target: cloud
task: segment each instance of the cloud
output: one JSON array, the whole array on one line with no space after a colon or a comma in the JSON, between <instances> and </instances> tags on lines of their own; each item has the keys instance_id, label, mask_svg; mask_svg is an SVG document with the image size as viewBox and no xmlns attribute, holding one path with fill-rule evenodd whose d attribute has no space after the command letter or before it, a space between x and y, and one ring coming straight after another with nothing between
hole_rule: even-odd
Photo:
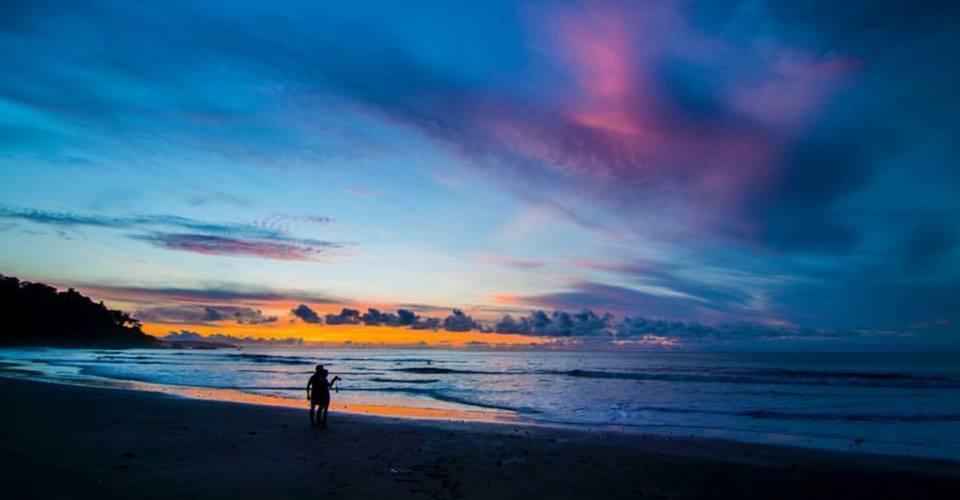
<instances>
[{"instance_id":1,"label":"cloud","mask_svg":"<svg viewBox=\"0 0 960 500\"><path fill-rule=\"evenodd\" d=\"M441 325L441 321L437 318L427 317L429 318L421 318L409 327L415 330L433 330L435 331L439 329Z\"/></svg>"},{"instance_id":2,"label":"cloud","mask_svg":"<svg viewBox=\"0 0 960 500\"><path fill-rule=\"evenodd\" d=\"M239 239L199 234L189 234L154 233L147 235L138 235L133 238L150 243L161 248L184 251L207 255L217 255L255 257L279 260L314 261L326 255L330 249L343 248L340 243L312 240L267 240Z\"/></svg>"},{"instance_id":3,"label":"cloud","mask_svg":"<svg viewBox=\"0 0 960 500\"><path fill-rule=\"evenodd\" d=\"M520 10L512 2L433 7L430 20L449 29L424 31L411 38L422 14L384 8L384 16L368 16L332 3L297 4L278 11L252 1L224 16L220 5L186 1L142 13L106 0L91 8L61 2L6 10L0 18L12 35L0 40L10 78L0 80L0 94L31 118L0 137L6 156L25 165L94 164L116 150L113 160L151 149L144 136L222 158L260 165L311 168L332 153L323 140L333 130L351 152L377 149L386 134L351 133L340 124L343 115L362 116L380 130L417 130L436 148L451 153L527 205L550 210L516 222L523 237L533 228L555 229L555 218L593 230L598 240L622 242L634 252L656 247L670 268L661 273L620 271L621 280L583 279L564 290L523 299L542 307L614 307L667 317L775 315L798 323L838 321L874 326L922 321L955 309L956 251L960 142L954 138L960 70L942 61L958 60L957 2L886 3L810 1L798 9L783 1L539 3ZM285 231L172 218L144 219L2 209L0 217L65 229L88 227L132 231L161 248L290 260L325 254L304 251ZM175 235L197 235L237 241L200 244ZM343 29L316 30L314 19L325 19ZM106 131L103 138L85 136L77 130ZM723 284L711 282L717 268L725 270ZM208 60L224 62L211 72Z\"/></svg>"},{"instance_id":4,"label":"cloud","mask_svg":"<svg viewBox=\"0 0 960 500\"><path fill-rule=\"evenodd\" d=\"M381 311L375 308L371 308L359 318L365 325L376 326L385 324L396 323L397 321L396 315Z\"/></svg>"},{"instance_id":5,"label":"cloud","mask_svg":"<svg viewBox=\"0 0 960 500\"><path fill-rule=\"evenodd\" d=\"M376 308L369 308L363 313L356 309L344 308L338 314L326 314L326 321L327 325L362 324L370 326L382 326L408 328L420 330L437 330L440 326L440 320L436 318L422 317L410 309L416 309L416 306L405 308L400 308L393 312L382 311ZM437 309L431 306L421 306L427 310Z\"/></svg>"},{"instance_id":6,"label":"cloud","mask_svg":"<svg viewBox=\"0 0 960 500\"><path fill-rule=\"evenodd\" d=\"M395 313L391 312L383 312L375 308L370 308L359 318L364 324L372 326L387 326L398 327L411 326L417 323L420 319L416 313L407 309L398 309Z\"/></svg>"},{"instance_id":7,"label":"cloud","mask_svg":"<svg viewBox=\"0 0 960 500\"><path fill-rule=\"evenodd\" d=\"M303 220L313 224L322 225L326 225L330 224L334 221L331 217L319 215L309 215L303 217Z\"/></svg>"},{"instance_id":8,"label":"cloud","mask_svg":"<svg viewBox=\"0 0 960 500\"><path fill-rule=\"evenodd\" d=\"M361 320L360 310L346 308L342 308L340 313L336 314L327 314L325 317L326 324L330 325L360 324Z\"/></svg>"},{"instance_id":9,"label":"cloud","mask_svg":"<svg viewBox=\"0 0 960 500\"><path fill-rule=\"evenodd\" d=\"M85 226L119 228L131 227L135 221L124 218L79 215L66 212L55 212L4 207L0 207L0 217L11 219L17 219L35 223L62 226Z\"/></svg>"},{"instance_id":10,"label":"cloud","mask_svg":"<svg viewBox=\"0 0 960 500\"><path fill-rule=\"evenodd\" d=\"M294 290L255 289L245 285L224 283L213 286L196 288L174 287L147 287L83 283L69 283L64 285L76 288L101 300L109 300L147 304L153 304L158 302L195 304L224 303L255 303L281 301L297 301L313 303L333 304L344 303L343 299L323 294Z\"/></svg>"},{"instance_id":11,"label":"cloud","mask_svg":"<svg viewBox=\"0 0 960 500\"><path fill-rule=\"evenodd\" d=\"M182 305L180 306L166 306L141 309L136 311L134 315L137 319L146 322L198 324L227 321L234 321L240 324L255 324L274 323L279 319L275 316L265 316L258 308L216 305Z\"/></svg>"},{"instance_id":12,"label":"cloud","mask_svg":"<svg viewBox=\"0 0 960 500\"><path fill-rule=\"evenodd\" d=\"M477 254L472 257L477 261L517 269L535 269L543 267L546 265L544 262L536 260L521 259L509 257L484 254Z\"/></svg>"},{"instance_id":13,"label":"cloud","mask_svg":"<svg viewBox=\"0 0 960 500\"><path fill-rule=\"evenodd\" d=\"M358 310L348 309L344 308L338 315L327 315L336 318L334 324L354 324L361 323L365 325L372 326L407 327L415 325L420 321L420 317L415 313L407 309L399 309L395 312L382 311L376 308L368 308L366 312L360 314Z\"/></svg>"},{"instance_id":14,"label":"cloud","mask_svg":"<svg viewBox=\"0 0 960 500\"><path fill-rule=\"evenodd\" d=\"M313 324L317 324L322 322L321 318L315 311L305 304L301 304L291 311L291 313L306 323Z\"/></svg>"},{"instance_id":15,"label":"cloud","mask_svg":"<svg viewBox=\"0 0 960 500\"><path fill-rule=\"evenodd\" d=\"M900 345L914 337L913 333L901 330L846 330L801 328L784 325L770 325L746 321L722 322L712 325L691 321L653 319L641 316L625 316L619 319L609 314L600 315L590 310L583 310L577 313L562 311L547 312L536 310L522 316L506 315L494 325L494 332L602 341L622 347L701 349L748 348L775 349L790 346L807 346L813 348L844 345L867 345L880 341L892 345Z\"/></svg>"},{"instance_id":16,"label":"cloud","mask_svg":"<svg viewBox=\"0 0 960 500\"><path fill-rule=\"evenodd\" d=\"M767 295L774 288L789 285L794 279L784 275L745 272L728 266L718 267L709 267L702 264L692 266L679 259L668 263L656 260L632 259L623 261L609 260L570 259L567 264L581 269L604 272L604 279L615 279L624 290L620 290L620 298L611 301L617 303L636 302L636 306L630 311L662 315L665 311L649 310L644 307L641 298L636 294L646 294L652 298L644 299L659 304L671 303L675 309L685 304L689 307L688 318L698 310L713 310L731 317L754 316L765 312L764 303ZM572 288L589 293L611 297L614 291L606 288L603 283L582 282L574 284ZM761 268L758 262L754 268ZM593 303L592 307L602 307Z\"/></svg>"},{"instance_id":17,"label":"cloud","mask_svg":"<svg viewBox=\"0 0 960 500\"><path fill-rule=\"evenodd\" d=\"M615 328L615 335L620 339L629 339L633 338L666 340L669 345L677 347L694 348L717 348L730 347L769 348L779 346L802 344L817 346L841 345L855 343L866 344L887 341L896 344L912 338L912 333L904 331L817 329L786 326L774 326L742 321L721 323L714 325L709 325L693 322L658 320L641 317L625 317Z\"/></svg>"},{"instance_id":18,"label":"cloud","mask_svg":"<svg viewBox=\"0 0 960 500\"><path fill-rule=\"evenodd\" d=\"M459 332L475 331L480 329L480 324L460 310L455 309L443 320L443 328L448 331Z\"/></svg>"},{"instance_id":19,"label":"cloud","mask_svg":"<svg viewBox=\"0 0 960 500\"><path fill-rule=\"evenodd\" d=\"M573 310L588 308L627 314L637 311L643 311L647 314L663 317L685 317L696 316L701 309L710 307L710 305L683 295L664 295L658 290L647 290L588 281L580 281L573 284L566 290L536 295L513 297L513 303L562 310Z\"/></svg>"},{"instance_id":20,"label":"cloud","mask_svg":"<svg viewBox=\"0 0 960 500\"><path fill-rule=\"evenodd\" d=\"M179 332L171 331L165 336L160 339L164 341L172 343L181 342L237 345L238 344L276 345L287 346L299 346L304 344L303 338L285 338L281 339L273 338L269 339L249 337L241 337L218 333L211 335L205 336L193 331L187 330L180 330Z\"/></svg>"},{"instance_id":21,"label":"cloud","mask_svg":"<svg viewBox=\"0 0 960 500\"><path fill-rule=\"evenodd\" d=\"M90 227L120 230L134 230L139 232L128 237L149 243L159 248L208 255L234 256L299 261L316 261L329 256L335 251L346 247L343 243L310 239L298 239L290 236L272 219L263 224L214 223L172 215L152 215L118 216L93 215L0 207L0 217L65 228ZM301 219L316 224L328 224L332 219L321 216L309 216ZM174 228L191 232L176 232L149 230L151 228Z\"/></svg>"},{"instance_id":22,"label":"cloud","mask_svg":"<svg viewBox=\"0 0 960 500\"><path fill-rule=\"evenodd\" d=\"M244 198L227 193L203 189L197 189L197 190L189 192L183 194L184 199L190 206L205 206L213 204L222 204L237 207L242 207L247 205L248 203Z\"/></svg>"},{"instance_id":23,"label":"cloud","mask_svg":"<svg viewBox=\"0 0 960 500\"><path fill-rule=\"evenodd\" d=\"M635 220L640 208L664 201L657 193L668 191L684 198L670 204L696 202L727 208L765 176L757 170L776 168L778 154L794 130L822 110L835 89L853 70L841 53L794 41L753 51L751 41L715 34L725 21L721 16L704 16L682 3L642 4L609 1L597 6L544 5L530 9L524 23L494 40L476 22L465 26L458 15L447 21L480 40L470 65L459 59L433 61L390 26L321 5L290 8L286 21L261 23L261 6L249 5L225 20L215 8L186 2L146 17L133 13L114 2L103 2L95 15L77 12L61 24L61 33L38 32L63 43L91 23L102 22L114 38L128 42L114 47L104 74L172 95L173 104L137 102L134 94L98 92L96 82L58 72L50 77L62 83L50 89L7 84L9 98L43 109L56 110L106 125L152 127L159 121L172 130L188 129L187 145L267 159L281 147L315 155L317 148L290 131L315 118L316 109L328 110L332 101L419 129L468 158L522 196L557 203L563 193L573 195L560 204L570 211L585 200L628 212L619 222ZM197 60L224 60L228 69L227 96L207 90L209 72ZM303 19L332 18L369 44L351 44L335 34L312 30ZM471 8L470 19L516 17L513 5ZM512 92L472 74L476 67L524 84ZM197 135L193 122L218 123L216 136ZM65 63L87 68L94 62L67 50ZM253 118L264 125L253 137L241 125ZM26 62L14 61L24 75L44 70ZM196 61L165 58L172 51L195 54ZM55 89L69 85L83 89L64 97ZM258 112L235 105L236 101L261 103ZM512 43L510 58L493 51ZM166 21L179 19L176 31ZM629 224L634 232L644 225Z\"/></svg>"},{"instance_id":24,"label":"cloud","mask_svg":"<svg viewBox=\"0 0 960 500\"><path fill-rule=\"evenodd\" d=\"M599 315L590 310L585 310L575 313L571 313L564 311L554 311L551 315L538 310L516 319L511 315L507 314L493 326L493 330L498 333L506 333L532 335L554 336L558 337L607 335L612 334L613 316L609 314Z\"/></svg>"},{"instance_id":25,"label":"cloud","mask_svg":"<svg viewBox=\"0 0 960 500\"><path fill-rule=\"evenodd\" d=\"M339 91L450 144L496 178L525 198L562 205L566 213L591 202L608 208L620 226L637 233L659 226L674 236L713 225L714 236L750 238L761 212L741 210L754 193L791 187L780 181L782 168L802 173L805 166L789 162L793 143L826 109L831 98L857 75L858 64L842 54L800 44L772 44L761 51L751 49L751 40L728 40L688 21L692 15L681 3L640 4L610 2L591 8L545 6L531 16L528 36L548 57L528 61L530 74L550 74L554 83L536 98L461 86L455 78L435 73L401 50L379 58L381 66L402 68L403 82L385 89L379 86L375 77L381 70L363 62L344 65L345 72L324 76ZM648 224L652 208L673 218L671 226ZM817 222L824 211L811 213ZM804 212L785 219L807 217Z\"/></svg>"},{"instance_id":26,"label":"cloud","mask_svg":"<svg viewBox=\"0 0 960 500\"><path fill-rule=\"evenodd\" d=\"M99 214L83 214L71 212L62 212L0 206L0 218L16 219L34 223L64 227L96 227L116 229L141 229L151 227L169 227L211 234L228 235L267 239L284 237L282 232L253 224L215 223L174 215L155 215L112 216Z\"/></svg>"}]
</instances>

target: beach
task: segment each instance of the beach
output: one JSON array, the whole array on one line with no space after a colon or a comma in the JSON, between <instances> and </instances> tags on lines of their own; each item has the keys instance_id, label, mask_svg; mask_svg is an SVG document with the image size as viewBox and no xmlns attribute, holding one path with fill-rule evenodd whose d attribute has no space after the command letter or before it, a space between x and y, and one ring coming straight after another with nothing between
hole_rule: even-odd
<instances>
[{"instance_id":1,"label":"beach","mask_svg":"<svg viewBox=\"0 0 960 500\"><path fill-rule=\"evenodd\" d=\"M643 498L954 498L960 486L960 464L950 461L824 451L700 438L655 436L522 425L410 419L331 413L329 429L310 428L306 410L190 399L145 392L72 386L0 378L0 393L6 410L0 414L0 481L9 498L118 498L305 497L327 495L342 498L577 498L609 496Z\"/></svg>"}]
</instances>

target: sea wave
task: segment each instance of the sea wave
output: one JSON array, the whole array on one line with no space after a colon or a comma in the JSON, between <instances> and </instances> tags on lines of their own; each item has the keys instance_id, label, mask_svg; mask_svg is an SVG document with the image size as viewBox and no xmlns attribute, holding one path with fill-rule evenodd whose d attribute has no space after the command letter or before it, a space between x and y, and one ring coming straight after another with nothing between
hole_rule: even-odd
<instances>
[{"instance_id":1,"label":"sea wave","mask_svg":"<svg viewBox=\"0 0 960 500\"><path fill-rule=\"evenodd\" d=\"M230 354L225 357L234 358L244 361L258 363L270 363L296 365L311 365L317 362L316 358L311 358L288 356L284 356L265 354L242 353L238 354Z\"/></svg>"},{"instance_id":2,"label":"sea wave","mask_svg":"<svg viewBox=\"0 0 960 500\"><path fill-rule=\"evenodd\" d=\"M426 384L439 382L439 379L396 379L390 378L374 377L369 380L373 382L384 383L397 383L420 384Z\"/></svg>"},{"instance_id":3,"label":"sea wave","mask_svg":"<svg viewBox=\"0 0 960 500\"><path fill-rule=\"evenodd\" d=\"M431 364L436 363L440 364L448 362L434 359L424 358L384 358L362 357L339 357L335 360L339 362L350 361L375 362L376 363L424 363Z\"/></svg>"},{"instance_id":4,"label":"sea wave","mask_svg":"<svg viewBox=\"0 0 960 500\"><path fill-rule=\"evenodd\" d=\"M440 390L415 387L352 387L344 391L357 392L377 392L400 393L411 395L424 396L440 401L475 407L508 411L519 413L534 414L540 411L529 407L513 406L501 403L496 403L475 399L465 395L456 395Z\"/></svg>"},{"instance_id":5,"label":"sea wave","mask_svg":"<svg viewBox=\"0 0 960 500\"><path fill-rule=\"evenodd\" d=\"M906 373L890 371L785 369L764 367L686 366L653 366L634 371L583 368L548 370L488 370L468 367L456 368L434 365L448 362L419 357L413 358L388 357L384 358L372 358L357 356L330 358L284 355L268 353L201 353L203 362L234 364L238 372L292 374L294 367L304 368L295 374L306 375L312 372L312 366L318 362L340 365L339 375L374 376L386 376L387 372L446 377L481 375L494 375L506 377L525 376L548 376L635 381L719 384L752 384L756 385L878 387L905 389L960 389L960 377L949 374ZM68 359L56 357L29 359L33 363L76 367L138 365L174 366L197 363L196 359L170 356L177 353L117 354L101 350L101 354L91 358ZM421 366L402 366L385 367L383 364L429 363ZM374 366L356 365L368 362Z\"/></svg>"},{"instance_id":6,"label":"sea wave","mask_svg":"<svg viewBox=\"0 0 960 500\"><path fill-rule=\"evenodd\" d=\"M698 370L680 369L670 372L666 370L642 371L633 372L579 369L565 370L497 371L458 369L423 366L396 368L391 371L418 374L441 375L498 375L507 376L540 375L603 379L646 381L790 385L887 387L896 388L960 388L960 379L943 376L894 373L890 372L829 371L795 370L743 369L703 368Z\"/></svg>"},{"instance_id":7,"label":"sea wave","mask_svg":"<svg viewBox=\"0 0 960 500\"><path fill-rule=\"evenodd\" d=\"M397 372L421 374L468 374L472 375L481 374L501 375L514 374L519 374L524 372L501 372L493 371L471 370L463 370L446 368L430 367L410 367L406 368L398 368L391 370Z\"/></svg>"},{"instance_id":8,"label":"sea wave","mask_svg":"<svg viewBox=\"0 0 960 500\"><path fill-rule=\"evenodd\" d=\"M960 422L960 413L905 414L855 414L833 413L790 412L766 410L753 410L739 413L741 415L753 418L764 419L797 420L839 420L853 422L922 422L926 423L939 422Z\"/></svg>"},{"instance_id":9,"label":"sea wave","mask_svg":"<svg viewBox=\"0 0 960 500\"><path fill-rule=\"evenodd\" d=\"M960 413L880 414L858 413L820 413L762 409L748 410L727 410L700 408L668 407L653 406L630 407L626 411L677 414L702 414L745 417L756 419L787 420L868 422L960 422Z\"/></svg>"},{"instance_id":10,"label":"sea wave","mask_svg":"<svg viewBox=\"0 0 960 500\"><path fill-rule=\"evenodd\" d=\"M697 382L714 383L806 385L823 385L912 388L960 388L960 380L949 377L870 372L837 371L777 370L764 369L712 371L706 369L701 373L690 371L680 371L676 373L622 372L574 369L537 372L543 374L586 378L635 380L642 381Z\"/></svg>"},{"instance_id":11,"label":"sea wave","mask_svg":"<svg viewBox=\"0 0 960 500\"><path fill-rule=\"evenodd\" d=\"M416 374L443 375L498 375L507 376L540 375L586 378L649 381L749 384L824 385L911 388L960 388L960 379L944 376L909 374L886 372L745 369L705 368L695 370L678 368L672 372L662 369L631 372L588 369L556 370L501 371L475 370L422 366L397 368L391 371Z\"/></svg>"}]
</instances>

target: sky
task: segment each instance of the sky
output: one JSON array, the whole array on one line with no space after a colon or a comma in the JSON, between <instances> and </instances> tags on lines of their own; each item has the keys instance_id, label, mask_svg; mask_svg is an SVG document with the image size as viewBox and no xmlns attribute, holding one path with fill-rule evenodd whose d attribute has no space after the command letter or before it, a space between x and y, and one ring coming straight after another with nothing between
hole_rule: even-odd
<instances>
[{"instance_id":1,"label":"sky","mask_svg":"<svg viewBox=\"0 0 960 500\"><path fill-rule=\"evenodd\" d=\"M151 334L182 330L377 342L538 342L549 336L603 338L642 345L884 349L940 349L960 345L960 163L957 7L954 2L608 1L363 2L170 1L149 5L120 1L75 1L0 2L0 273L81 290L140 317ZM343 308L373 308L440 318L440 332L414 331L390 318L361 323L396 326L324 325ZM502 334L460 333L441 325L453 308ZM293 313L302 304L319 319Z\"/></svg>"}]
</instances>

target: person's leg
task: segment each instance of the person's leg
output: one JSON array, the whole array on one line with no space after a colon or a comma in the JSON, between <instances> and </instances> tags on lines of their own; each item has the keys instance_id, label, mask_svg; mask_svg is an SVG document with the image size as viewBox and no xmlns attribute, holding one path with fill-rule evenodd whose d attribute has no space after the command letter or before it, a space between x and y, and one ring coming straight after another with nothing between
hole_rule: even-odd
<instances>
[{"instance_id":1,"label":"person's leg","mask_svg":"<svg viewBox=\"0 0 960 500\"><path fill-rule=\"evenodd\" d=\"M324 405L322 408L322 424L325 428L327 425L328 405Z\"/></svg>"},{"instance_id":2,"label":"person's leg","mask_svg":"<svg viewBox=\"0 0 960 500\"><path fill-rule=\"evenodd\" d=\"M310 419L311 425L315 425L316 423L315 414L317 406L313 403L311 403L310 408Z\"/></svg>"}]
</instances>

